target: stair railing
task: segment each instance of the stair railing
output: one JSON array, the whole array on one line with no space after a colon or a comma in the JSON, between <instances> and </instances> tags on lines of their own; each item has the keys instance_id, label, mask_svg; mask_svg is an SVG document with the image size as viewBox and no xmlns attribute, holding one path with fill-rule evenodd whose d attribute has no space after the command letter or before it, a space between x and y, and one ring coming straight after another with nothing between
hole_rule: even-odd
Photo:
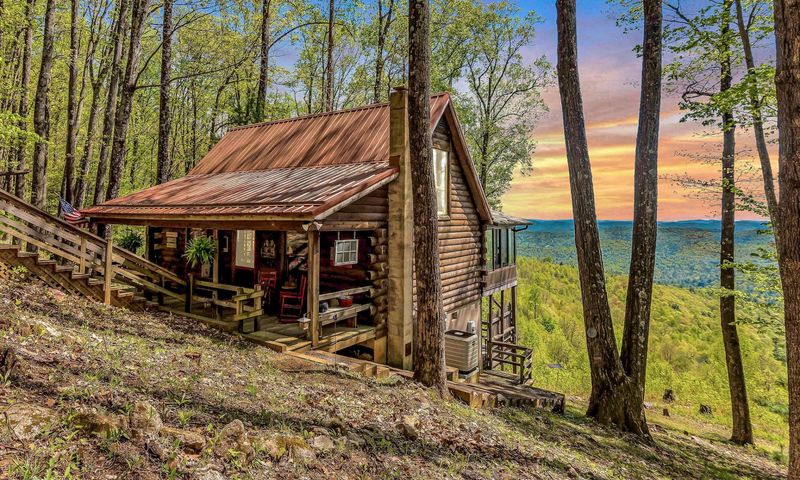
<instances>
[{"instance_id":1,"label":"stair railing","mask_svg":"<svg viewBox=\"0 0 800 480\"><path fill-rule=\"evenodd\" d=\"M161 296L168 295L179 299L183 296L174 290L179 287L185 287L186 282L172 272L120 247L113 246L112 242L54 216L5 191L0 190L0 223L0 231L20 243L46 252L52 256L75 265L78 273L103 276L104 286L104 303L111 304L111 281L117 281Z\"/></svg>"}]
</instances>

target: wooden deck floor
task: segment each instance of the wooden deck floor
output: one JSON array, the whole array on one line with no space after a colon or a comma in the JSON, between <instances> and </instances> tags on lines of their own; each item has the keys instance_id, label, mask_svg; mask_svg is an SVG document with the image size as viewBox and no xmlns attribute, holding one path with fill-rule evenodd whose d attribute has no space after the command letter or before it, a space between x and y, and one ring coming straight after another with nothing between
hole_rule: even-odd
<instances>
[{"instance_id":1,"label":"wooden deck floor","mask_svg":"<svg viewBox=\"0 0 800 480\"><path fill-rule=\"evenodd\" d=\"M295 323L285 324L280 323L276 317L263 316L258 319L258 330L252 333L241 335L245 338L280 352L292 351L303 352L311 350L312 346L310 340L306 338L306 333L300 325ZM321 331L320 342L316 349L334 352L365 341L375 338L376 330L374 326L362 326L350 327L330 325L322 327Z\"/></svg>"}]
</instances>

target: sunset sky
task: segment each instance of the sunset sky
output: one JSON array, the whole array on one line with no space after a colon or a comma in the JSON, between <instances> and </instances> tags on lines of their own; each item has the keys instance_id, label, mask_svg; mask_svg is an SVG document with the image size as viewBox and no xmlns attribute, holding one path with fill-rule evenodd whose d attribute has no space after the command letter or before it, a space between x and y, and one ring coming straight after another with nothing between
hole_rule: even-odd
<instances>
[{"instance_id":1,"label":"sunset sky","mask_svg":"<svg viewBox=\"0 0 800 480\"><path fill-rule=\"evenodd\" d=\"M625 34L615 23L612 10L604 0L579 0L578 20L579 63L587 129L599 219L632 219L633 168L639 99L641 61L635 57L632 48L642 40L640 32ZM571 219L571 205L558 90L555 85L544 94L549 111L535 128L533 135L538 144L533 159L534 168L530 176L517 175L510 189L503 198L504 211L512 215L536 219ZM721 136L709 135L706 129L694 123L679 123L680 113L676 96L665 93L662 100L659 160L659 175L690 173L694 177L715 178L719 176L718 166L702 164L690 157L697 154L718 155L721 151ZM716 218L719 210L716 204L700 199L666 179L659 181L659 219L663 221ZM525 52L528 59L545 55L555 67L556 59L555 0L518 0L524 8L532 8L545 20L539 26L534 44ZM750 131L739 131L737 135L737 149L743 159L754 154ZM756 218L742 212L737 218ZM752 187L757 194L759 183L753 183Z\"/></svg>"}]
</instances>

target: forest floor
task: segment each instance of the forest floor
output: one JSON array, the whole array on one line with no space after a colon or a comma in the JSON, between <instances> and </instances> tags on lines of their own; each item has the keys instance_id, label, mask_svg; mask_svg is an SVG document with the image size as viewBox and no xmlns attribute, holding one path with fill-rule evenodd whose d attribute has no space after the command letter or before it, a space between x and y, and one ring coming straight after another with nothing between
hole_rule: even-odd
<instances>
[{"instance_id":1,"label":"forest floor","mask_svg":"<svg viewBox=\"0 0 800 480\"><path fill-rule=\"evenodd\" d=\"M209 480L229 478L466 478L470 479L581 478L591 479L644 478L785 478L785 466L754 449L734 446L694 424L653 425L654 444L647 444L601 427L582 416L579 404L570 405L565 415L505 408L488 411L473 410L453 400L444 402L416 384L395 377L379 380L351 374L281 355L182 318L159 313L138 313L109 307L52 290L31 280L0 284L0 343L12 347L18 364L14 376L0 378L0 478L191 478Z\"/></svg>"}]
</instances>

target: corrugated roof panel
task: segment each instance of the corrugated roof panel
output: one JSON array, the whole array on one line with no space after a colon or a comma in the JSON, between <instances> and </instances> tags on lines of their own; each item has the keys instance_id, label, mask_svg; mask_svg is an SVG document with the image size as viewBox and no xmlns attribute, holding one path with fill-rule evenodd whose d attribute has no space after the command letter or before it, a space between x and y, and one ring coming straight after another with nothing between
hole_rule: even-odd
<instances>
[{"instance_id":1,"label":"corrugated roof panel","mask_svg":"<svg viewBox=\"0 0 800 480\"><path fill-rule=\"evenodd\" d=\"M188 175L280 168L379 162L388 160L389 142L389 104L376 104L363 107L240 127L230 130L192 170ZM433 128L441 117L450 100L448 94L441 94L431 97L431 119Z\"/></svg>"},{"instance_id":2,"label":"corrugated roof panel","mask_svg":"<svg viewBox=\"0 0 800 480\"><path fill-rule=\"evenodd\" d=\"M190 175L116 199L82 211L89 217L99 217L111 215L166 215L173 216L196 215L252 215L313 216L321 213L357 194L394 178L398 170L385 162L374 162L310 167L282 168L265 170Z\"/></svg>"}]
</instances>

